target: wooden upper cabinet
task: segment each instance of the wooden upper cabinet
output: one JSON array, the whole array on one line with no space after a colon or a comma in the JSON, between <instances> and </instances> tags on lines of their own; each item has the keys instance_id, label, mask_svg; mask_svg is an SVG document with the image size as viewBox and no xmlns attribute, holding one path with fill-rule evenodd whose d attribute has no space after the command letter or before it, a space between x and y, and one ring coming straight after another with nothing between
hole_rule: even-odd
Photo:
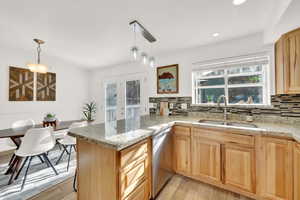
<instances>
[{"instance_id":1,"label":"wooden upper cabinet","mask_svg":"<svg viewBox=\"0 0 300 200\"><path fill-rule=\"evenodd\" d=\"M282 36L280 40L276 43L275 48L276 60L275 58L276 68L275 66L276 72L276 94L295 94L300 93L300 29L297 29Z\"/></svg>"},{"instance_id":2,"label":"wooden upper cabinet","mask_svg":"<svg viewBox=\"0 0 300 200\"><path fill-rule=\"evenodd\" d=\"M256 182L255 179L256 175L255 168L255 152L254 148L249 147L245 147L233 144L225 144L224 157L225 155L224 162L224 184L229 185L239 188L248 192L255 193Z\"/></svg>"},{"instance_id":3,"label":"wooden upper cabinet","mask_svg":"<svg viewBox=\"0 0 300 200\"><path fill-rule=\"evenodd\" d=\"M300 200L300 145L299 143L295 143L294 148L294 179L294 200Z\"/></svg>"},{"instance_id":4,"label":"wooden upper cabinet","mask_svg":"<svg viewBox=\"0 0 300 200\"><path fill-rule=\"evenodd\" d=\"M286 76L285 82L286 84L286 92L290 94L300 93L300 29L294 31L287 34L284 38L284 57Z\"/></svg>"},{"instance_id":5,"label":"wooden upper cabinet","mask_svg":"<svg viewBox=\"0 0 300 200\"><path fill-rule=\"evenodd\" d=\"M192 151L191 155L192 165L192 176L196 178L203 178L208 179L214 181L221 182L221 144L217 142L210 140L205 139L198 136L193 136L192 139Z\"/></svg>"},{"instance_id":6,"label":"wooden upper cabinet","mask_svg":"<svg viewBox=\"0 0 300 200\"><path fill-rule=\"evenodd\" d=\"M292 200L293 196L293 149L293 142L286 140L273 138L263 137L261 143L261 152L259 152L259 156L262 156L260 160L260 166L259 170L261 170L259 175L260 179L260 185L259 192L260 190L260 195L263 199L274 200Z\"/></svg>"},{"instance_id":7,"label":"wooden upper cabinet","mask_svg":"<svg viewBox=\"0 0 300 200\"><path fill-rule=\"evenodd\" d=\"M283 49L284 39L282 38L276 42L275 47L275 74L276 94L285 94L285 81L284 64L284 53Z\"/></svg>"}]
</instances>

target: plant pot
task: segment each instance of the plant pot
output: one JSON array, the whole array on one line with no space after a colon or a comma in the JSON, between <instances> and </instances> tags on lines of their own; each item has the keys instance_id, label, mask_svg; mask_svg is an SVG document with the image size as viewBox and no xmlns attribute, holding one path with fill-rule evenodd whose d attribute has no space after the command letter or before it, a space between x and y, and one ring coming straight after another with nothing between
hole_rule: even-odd
<instances>
[{"instance_id":1,"label":"plant pot","mask_svg":"<svg viewBox=\"0 0 300 200\"><path fill-rule=\"evenodd\" d=\"M56 121L56 118L54 117L50 118L46 117L44 117L44 121L47 122L52 122Z\"/></svg>"}]
</instances>

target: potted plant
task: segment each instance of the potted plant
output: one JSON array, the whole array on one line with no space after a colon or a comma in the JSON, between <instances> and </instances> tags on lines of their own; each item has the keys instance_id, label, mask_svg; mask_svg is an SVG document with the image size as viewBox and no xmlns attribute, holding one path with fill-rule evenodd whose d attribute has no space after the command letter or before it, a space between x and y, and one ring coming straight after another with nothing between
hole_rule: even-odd
<instances>
[{"instance_id":1,"label":"potted plant","mask_svg":"<svg viewBox=\"0 0 300 200\"><path fill-rule=\"evenodd\" d=\"M56 121L56 115L52 113L47 113L45 117L44 116L44 121L47 122L52 122Z\"/></svg>"},{"instance_id":2,"label":"potted plant","mask_svg":"<svg viewBox=\"0 0 300 200\"><path fill-rule=\"evenodd\" d=\"M84 119L88 121L89 122L90 122L94 121L94 117L97 109L96 108L96 103L94 102L89 102L91 103L86 103L83 108L83 111Z\"/></svg>"}]
</instances>

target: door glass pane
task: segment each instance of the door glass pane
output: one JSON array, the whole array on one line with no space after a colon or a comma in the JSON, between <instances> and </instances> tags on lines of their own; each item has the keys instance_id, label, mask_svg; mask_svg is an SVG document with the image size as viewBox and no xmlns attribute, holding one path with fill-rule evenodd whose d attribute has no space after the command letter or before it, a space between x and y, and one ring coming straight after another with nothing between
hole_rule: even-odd
<instances>
[{"instance_id":1,"label":"door glass pane","mask_svg":"<svg viewBox=\"0 0 300 200\"><path fill-rule=\"evenodd\" d=\"M138 80L133 80L131 81L127 81L126 84L126 119L131 119L139 117L140 109L140 81Z\"/></svg>"},{"instance_id":2,"label":"door glass pane","mask_svg":"<svg viewBox=\"0 0 300 200\"><path fill-rule=\"evenodd\" d=\"M116 120L117 108L117 84L115 83L111 83L106 85L105 94L105 101L106 103L105 108L106 112L105 119L107 121L114 121Z\"/></svg>"},{"instance_id":3,"label":"door glass pane","mask_svg":"<svg viewBox=\"0 0 300 200\"><path fill-rule=\"evenodd\" d=\"M224 88L210 88L206 89L199 89L199 93L201 96L201 103L217 103L217 101L219 97L220 96L225 94L225 92ZM223 98L222 101L221 103L223 103Z\"/></svg>"},{"instance_id":4,"label":"door glass pane","mask_svg":"<svg viewBox=\"0 0 300 200\"><path fill-rule=\"evenodd\" d=\"M263 88L261 87L239 87L237 88L229 88L229 103L232 104L263 104Z\"/></svg>"}]
</instances>

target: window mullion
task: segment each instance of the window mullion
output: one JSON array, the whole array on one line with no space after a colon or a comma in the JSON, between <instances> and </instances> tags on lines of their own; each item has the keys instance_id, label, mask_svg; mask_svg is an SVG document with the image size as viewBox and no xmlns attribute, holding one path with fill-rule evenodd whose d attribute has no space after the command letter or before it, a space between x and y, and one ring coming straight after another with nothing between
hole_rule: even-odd
<instances>
[{"instance_id":1,"label":"window mullion","mask_svg":"<svg viewBox=\"0 0 300 200\"><path fill-rule=\"evenodd\" d=\"M225 86L224 91L226 98L227 104L229 104L229 98L228 83L228 71L229 70L225 69L224 76Z\"/></svg>"}]
</instances>

